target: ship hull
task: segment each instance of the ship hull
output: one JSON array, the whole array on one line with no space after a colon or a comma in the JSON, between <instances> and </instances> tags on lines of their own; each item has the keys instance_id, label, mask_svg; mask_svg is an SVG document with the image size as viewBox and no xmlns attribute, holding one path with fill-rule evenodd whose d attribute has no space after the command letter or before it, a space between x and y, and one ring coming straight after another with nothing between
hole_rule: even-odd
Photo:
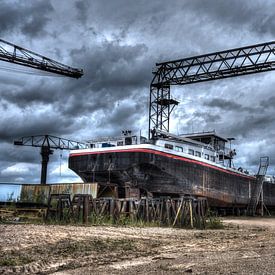
<instances>
[{"instance_id":1,"label":"ship hull","mask_svg":"<svg viewBox=\"0 0 275 275\"><path fill-rule=\"evenodd\" d=\"M255 177L224 168L218 165L185 156L180 156L164 150L160 151L153 147L149 148L129 148L121 150L115 149L96 151L72 153L69 158L69 168L75 172L86 182L111 182L122 188L126 185L134 188L138 188L155 196L161 196L166 195L173 196L190 195L207 197L211 206L220 207L243 207L248 205L251 195L251 191L256 183ZM264 201L267 206L275 206L275 184L264 184Z\"/></svg>"}]
</instances>

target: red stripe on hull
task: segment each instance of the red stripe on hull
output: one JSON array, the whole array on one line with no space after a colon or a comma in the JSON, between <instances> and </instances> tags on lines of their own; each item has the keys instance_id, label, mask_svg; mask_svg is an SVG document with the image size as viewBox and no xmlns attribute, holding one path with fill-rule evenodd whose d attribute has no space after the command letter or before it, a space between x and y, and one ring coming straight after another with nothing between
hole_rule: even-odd
<instances>
[{"instance_id":1,"label":"red stripe on hull","mask_svg":"<svg viewBox=\"0 0 275 275\"><path fill-rule=\"evenodd\" d=\"M142 149L136 148L134 149L116 150L102 151L94 152L78 153L74 153L70 154L70 157L81 156L95 154L99 154L116 153L131 152L135 152L150 153L167 157L187 162L192 163L194 163L202 166L211 168L220 171L230 174L250 179L254 179L256 178L252 176L248 176L237 173L209 164L205 163L195 160L180 156L175 155L171 153L167 153L159 151L152 149Z\"/></svg>"}]
</instances>

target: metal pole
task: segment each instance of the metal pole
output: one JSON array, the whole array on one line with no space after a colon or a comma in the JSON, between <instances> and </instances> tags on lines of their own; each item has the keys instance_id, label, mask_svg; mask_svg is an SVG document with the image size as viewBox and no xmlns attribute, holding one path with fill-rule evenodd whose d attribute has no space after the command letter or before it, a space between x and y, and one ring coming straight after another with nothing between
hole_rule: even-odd
<instances>
[{"instance_id":1,"label":"metal pole","mask_svg":"<svg viewBox=\"0 0 275 275\"><path fill-rule=\"evenodd\" d=\"M42 184L46 184L47 176L47 167L49 160L49 155L53 153L53 151L47 146L43 146L41 147L41 151L40 153L42 157L42 160L41 165L42 163L41 172L41 178L40 183Z\"/></svg>"}]
</instances>

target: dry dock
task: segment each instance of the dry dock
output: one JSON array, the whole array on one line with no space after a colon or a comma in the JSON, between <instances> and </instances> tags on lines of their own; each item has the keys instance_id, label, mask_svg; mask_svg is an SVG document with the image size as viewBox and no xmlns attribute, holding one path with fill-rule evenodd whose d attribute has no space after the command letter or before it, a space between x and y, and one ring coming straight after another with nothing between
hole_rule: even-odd
<instances>
[{"instance_id":1,"label":"dry dock","mask_svg":"<svg viewBox=\"0 0 275 275\"><path fill-rule=\"evenodd\" d=\"M196 274L275 274L275 218L266 219L254 218L242 220L235 218L231 220L225 220L225 229L219 230L189 230L151 227L145 228L96 226L88 227L78 226L36 225L18 224L14 225L0 224L0 230L1 234L0 245L1 252L0 257L0 273L8 273L28 274L40 272L46 274L181 274L186 272Z\"/></svg>"}]
</instances>

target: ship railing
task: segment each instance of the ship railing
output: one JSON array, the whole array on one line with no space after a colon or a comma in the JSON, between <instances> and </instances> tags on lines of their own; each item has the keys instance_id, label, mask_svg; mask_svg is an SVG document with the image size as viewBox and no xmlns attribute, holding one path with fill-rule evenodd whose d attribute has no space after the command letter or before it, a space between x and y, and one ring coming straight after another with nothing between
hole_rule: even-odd
<instances>
[{"instance_id":1,"label":"ship railing","mask_svg":"<svg viewBox=\"0 0 275 275\"><path fill-rule=\"evenodd\" d=\"M88 140L87 142L90 143L94 143L107 142L118 141L122 140L122 137L120 136L118 137L99 137L95 139Z\"/></svg>"}]
</instances>

